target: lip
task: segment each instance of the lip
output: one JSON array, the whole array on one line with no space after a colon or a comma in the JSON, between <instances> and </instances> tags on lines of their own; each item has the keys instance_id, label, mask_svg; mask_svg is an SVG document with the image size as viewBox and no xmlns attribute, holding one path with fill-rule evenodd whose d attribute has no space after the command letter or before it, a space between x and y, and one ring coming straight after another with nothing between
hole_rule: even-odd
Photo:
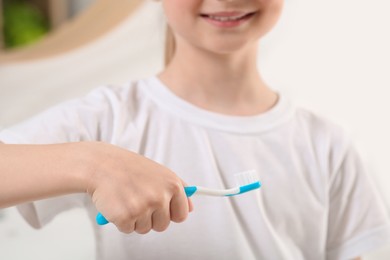
<instances>
[{"instance_id":1,"label":"lip","mask_svg":"<svg viewBox=\"0 0 390 260\"><path fill-rule=\"evenodd\" d=\"M230 12L223 12L207 13L203 13L200 15L207 15L223 17L233 17L242 15L252 13L250 12L242 12L236 11L232 11Z\"/></svg>"},{"instance_id":2,"label":"lip","mask_svg":"<svg viewBox=\"0 0 390 260\"><path fill-rule=\"evenodd\" d=\"M240 26L248 22L257 12L246 12L236 11L232 11L230 12L223 12L205 13L201 13L200 16L203 19L207 22L217 27L222 28L232 28ZM237 17L239 19L234 19L230 20L229 18L235 18ZM222 19L223 20L219 20L215 18L217 17Z\"/></svg>"}]
</instances>

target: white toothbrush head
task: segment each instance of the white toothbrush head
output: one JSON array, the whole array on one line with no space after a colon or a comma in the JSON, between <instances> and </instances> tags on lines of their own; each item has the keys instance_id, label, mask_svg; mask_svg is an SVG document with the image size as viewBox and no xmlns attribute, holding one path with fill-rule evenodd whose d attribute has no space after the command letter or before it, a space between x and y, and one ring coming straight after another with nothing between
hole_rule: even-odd
<instances>
[{"instance_id":1,"label":"white toothbrush head","mask_svg":"<svg viewBox=\"0 0 390 260\"><path fill-rule=\"evenodd\" d=\"M234 175L236 182L237 186L244 186L252 183L259 182L259 178L258 174L256 170L250 170L246 171L240 172Z\"/></svg>"},{"instance_id":2,"label":"white toothbrush head","mask_svg":"<svg viewBox=\"0 0 390 260\"><path fill-rule=\"evenodd\" d=\"M246 171L235 174L235 178L237 183L239 186L239 191L236 193L229 195L231 196L240 194L248 192L253 190L258 189L262 186L261 185L257 171L253 170L248 170L250 171Z\"/></svg>"}]
</instances>

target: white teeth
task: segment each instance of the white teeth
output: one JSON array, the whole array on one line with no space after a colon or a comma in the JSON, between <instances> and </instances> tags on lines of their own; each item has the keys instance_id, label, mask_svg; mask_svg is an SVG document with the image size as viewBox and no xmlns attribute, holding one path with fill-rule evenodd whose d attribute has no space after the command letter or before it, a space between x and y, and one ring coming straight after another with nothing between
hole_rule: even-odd
<instances>
[{"instance_id":1,"label":"white teeth","mask_svg":"<svg viewBox=\"0 0 390 260\"><path fill-rule=\"evenodd\" d=\"M209 15L208 17L214 20L223 22L228 21L233 21L238 20L244 17L245 15L238 16L232 17L222 17Z\"/></svg>"}]
</instances>

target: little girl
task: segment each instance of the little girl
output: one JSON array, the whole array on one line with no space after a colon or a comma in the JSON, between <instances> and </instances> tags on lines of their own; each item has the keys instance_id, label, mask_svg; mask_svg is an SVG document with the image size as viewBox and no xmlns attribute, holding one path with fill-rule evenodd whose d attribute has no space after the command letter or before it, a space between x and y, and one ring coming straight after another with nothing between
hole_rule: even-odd
<instances>
[{"instance_id":1,"label":"little girl","mask_svg":"<svg viewBox=\"0 0 390 260\"><path fill-rule=\"evenodd\" d=\"M168 38L167 67L159 75L118 86L107 86L98 88L85 97L61 104L25 122L0 132L0 187L0 207L16 205L23 216L32 226L39 228L51 221L57 214L74 207L85 207L94 223L96 214L100 212L112 223L102 227L94 224L97 247L97 259L276 259L312 260L329 259L353 259L390 240L390 221L350 140L339 127L304 109L295 106L280 93L276 92L264 82L258 71L256 62L258 42L276 23L282 10L284 0L161 0L171 34ZM183 187L187 185L199 185L216 188L234 187L234 173L256 169L263 186L260 190L236 197L223 198L195 197L191 200L186 197Z\"/></svg>"}]
</instances>

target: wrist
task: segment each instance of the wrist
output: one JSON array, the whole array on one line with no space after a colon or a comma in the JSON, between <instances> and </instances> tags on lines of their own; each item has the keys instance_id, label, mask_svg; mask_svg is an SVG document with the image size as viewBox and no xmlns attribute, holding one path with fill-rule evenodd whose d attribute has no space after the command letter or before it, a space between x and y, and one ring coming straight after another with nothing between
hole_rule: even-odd
<instances>
[{"instance_id":1,"label":"wrist","mask_svg":"<svg viewBox=\"0 0 390 260\"><path fill-rule=\"evenodd\" d=\"M74 169L70 172L70 176L72 185L72 189L76 192L90 193L94 191L93 184L93 178L95 171L97 163L99 160L97 157L97 153L95 153L93 147L92 142L79 142L75 143L69 143L69 154L71 154L71 162L73 162Z\"/></svg>"}]
</instances>

